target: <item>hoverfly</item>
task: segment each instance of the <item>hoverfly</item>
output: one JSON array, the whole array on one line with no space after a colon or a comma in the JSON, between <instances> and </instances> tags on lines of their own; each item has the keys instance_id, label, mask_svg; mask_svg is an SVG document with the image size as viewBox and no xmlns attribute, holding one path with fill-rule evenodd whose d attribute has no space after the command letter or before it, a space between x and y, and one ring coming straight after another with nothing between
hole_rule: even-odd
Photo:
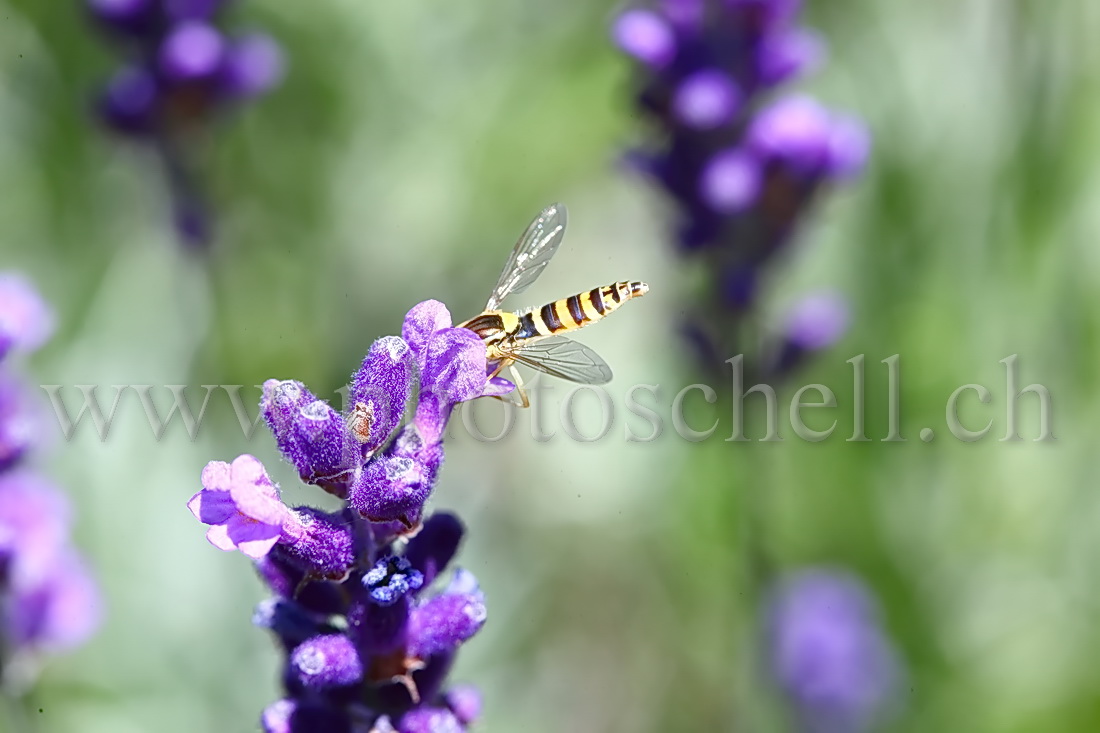
<instances>
[{"instance_id":1,"label":"hoverfly","mask_svg":"<svg viewBox=\"0 0 1100 733\"><path fill-rule=\"evenodd\" d=\"M515 245L487 302L483 312L459 325L476 333L485 342L492 378L508 367L524 408L530 404L514 365L522 364L544 373L570 381L585 384L602 384L610 381L613 373L604 360L588 347L560 335L599 321L630 299L643 296L648 292L648 284L636 281L621 281L549 303L541 307L515 312L499 311L499 307L508 295L521 293L539 277L554 255L563 239L567 221L566 208L560 204L553 204L542 211L531 223Z\"/></svg>"}]
</instances>

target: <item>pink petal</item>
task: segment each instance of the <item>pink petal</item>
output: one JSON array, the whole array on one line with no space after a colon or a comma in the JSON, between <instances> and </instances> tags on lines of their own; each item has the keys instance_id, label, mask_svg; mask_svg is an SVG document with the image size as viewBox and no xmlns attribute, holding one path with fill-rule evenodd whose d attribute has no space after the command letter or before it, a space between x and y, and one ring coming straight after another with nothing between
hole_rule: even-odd
<instances>
[{"instance_id":1,"label":"pink petal","mask_svg":"<svg viewBox=\"0 0 1100 733\"><path fill-rule=\"evenodd\" d=\"M263 489L263 493L277 498L278 494L263 465L258 459L248 454L244 454L235 459L231 467L232 481L234 485L252 484Z\"/></svg>"},{"instance_id":2,"label":"pink petal","mask_svg":"<svg viewBox=\"0 0 1100 733\"><path fill-rule=\"evenodd\" d=\"M204 488L216 491L228 491L231 485L230 465L221 461L210 461L203 470L201 480L202 484Z\"/></svg>"},{"instance_id":3,"label":"pink petal","mask_svg":"<svg viewBox=\"0 0 1100 733\"><path fill-rule=\"evenodd\" d=\"M262 492L262 489L252 485L243 485L235 484L230 493L237 511L245 517L267 525L281 526L288 516L290 510L276 498L271 497Z\"/></svg>"},{"instance_id":4,"label":"pink petal","mask_svg":"<svg viewBox=\"0 0 1100 733\"><path fill-rule=\"evenodd\" d=\"M278 536L264 539L240 541L238 548L242 553L251 558L257 560L264 558L278 541Z\"/></svg>"},{"instance_id":5,"label":"pink petal","mask_svg":"<svg viewBox=\"0 0 1100 733\"><path fill-rule=\"evenodd\" d=\"M204 489L193 496L187 504L188 508L199 522L210 525L223 523L235 513L236 509L229 493L225 491L212 491Z\"/></svg>"},{"instance_id":6,"label":"pink petal","mask_svg":"<svg viewBox=\"0 0 1100 733\"><path fill-rule=\"evenodd\" d=\"M255 559L265 556L280 537L280 528L236 518L226 525L228 535L241 552Z\"/></svg>"},{"instance_id":7,"label":"pink petal","mask_svg":"<svg viewBox=\"0 0 1100 733\"><path fill-rule=\"evenodd\" d=\"M231 551L236 549L236 545L230 537L226 525L222 524L217 524L210 527L206 534L206 538L212 545L221 550L226 551Z\"/></svg>"},{"instance_id":8,"label":"pink petal","mask_svg":"<svg viewBox=\"0 0 1100 733\"><path fill-rule=\"evenodd\" d=\"M449 328L452 324L451 314L443 303L433 300L429 300L420 303L413 307L405 316L402 331L402 337L418 356L426 346L429 339L435 332L445 328Z\"/></svg>"},{"instance_id":9,"label":"pink petal","mask_svg":"<svg viewBox=\"0 0 1100 733\"><path fill-rule=\"evenodd\" d=\"M513 392L515 389L515 384L508 380L501 377L494 377L486 383L486 387L481 396L499 396Z\"/></svg>"}]
</instances>

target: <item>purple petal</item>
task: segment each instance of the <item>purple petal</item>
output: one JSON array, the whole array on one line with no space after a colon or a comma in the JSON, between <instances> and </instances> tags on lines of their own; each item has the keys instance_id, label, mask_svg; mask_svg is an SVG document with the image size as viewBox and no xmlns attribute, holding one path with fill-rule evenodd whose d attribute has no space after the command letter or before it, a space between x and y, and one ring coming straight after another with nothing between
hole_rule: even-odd
<instances>
[{"instance_id":1,"label":"purple petal","mask_svg":"<svg viewBox=\"0 0 1100 733\"><path fill-rule=\"evenodd\" d=\"M759 164L750 154L738 149L731 149L719 153L710 160L702 171L699 187L701 196L711 208L720 213L730 214L742 211L750 206L758 197L761 185Z\"/></svg>"},{"instance_id":2,"label":"purple petal","mask_svg":"<svg viewBox=\"0 0 1100 733\"><path fill-rule=\"evenodd\" d=\"M815 100L806 96L796 95L780 100L759 113L748 132L749 145L761 155L780 159L801 172L817 172L828 160L832 127L828 112Z\"/></svg>"},{"instance_id":3,"label":"purple petal","mask_svg":"<svg viewBox=\"0 0 1100 733\"><path fill-rule=\"evenodd\" d=\"M399 733L463 733L466 729L455 715L449 710L441 708L420 707L409 711L403 715L398 726Z\"/></svg>"},{"instance_id":4,"label":"purple petal","mask_svg":"<svg viewBox=\"0 0 1100 733\"><path fill-rule=\"evenodd\" d=\"M773 671L781 687L792 699L800 715L829 730L865 730L873 719L882 712L897 688L900 664L891 645L880 627L873 599L859 582L847 573L816 569L791 576L775 592L768 609L768 639Z\"/></svg>"},{"instance_id":5,"label":"purple petal","mask_svg":"<svg viewBox=\"0 0 1100 733\"><path fill-rule=\"evenodd\" d=\"M451 316L445 305L438 301L430 300L419 303L413 307L405 316L401 335L421 363L423 358L421 354L425 349L431 336L438 331L452 326Z\"/></svg>"},{"instance_id":6,"label":"purple petal","mask_svg":"<svg viewBox=\"0 0 1100 733\"><path fill-rule=\"evenodd\" d=\"M342 634L329 634L308 639L297 646L291 654L290 665L301 684L309 689L322 691L352 685L362 680L364 671L363 664L355 647L350 639Z\"/></svg>"},{"instance_id":7,"label":"purple petal","mask_svg":"<svg viewBox=\"0 0 1100 733\"><path fill-rule=\"evenodd\" d=\"M206 533L207 540L215 547L224 551L233 551L237 549L236 543L230 538L228 528L226 524L222 523L210 526Z\"/></svg>"},{"instance_id":8,"label":"purple petal","mask_svg":"<svg viewBox=\"0 0 1100 733\"><path fill-rule=\"evenodd\" d=\"M671 63L677 52L675 35L664 19L654 12L636 9L625 12L615 21L612 30L613 40L624 52L641 62L655 68L662 68Z\"/></svg>"},{"instance_id":9,"label":"purple petal","mask_svg":"<svg viewBox=\"0 0 1100 733\"><path fill-rule=\"evenodd\" d=\"M819 36L811 31L799 28L794 28L766 37L759 52L757 64L761 83L770 86L774 86L811 72L821 64L825 55L824 45Z\"/></svg>"},{"instance_id":10,"label":"purple petal","mask_svg":"<svg viewBox=\"0 0 1100 733\"><path fill-rule=\"evenodd\" d=\"M105 85L99 100L99 110L104 122L118 132L132 134L148 133L154 128L160 99L160 89L154 74L146 68L138 66L126 66L115 72Z\"/></svg>"},{"instance_id":11,"label":"purple petal","mask_svg":"<svg viewBox=\"0 0 1100 733\"><path fill-rule=\"evenodd\" d=\"M328 513L311 507L297 507L292 513L292 520L284 526L284 544L279 545L281 556L295 567L316 577L342 578L356 561L355 529L349 512Z\"/></svg>"},{"instance_id":12,"label":"purple petal","mask_svg":"<svg viewBox=\"0 0 1100 733\"><path fill-rule=\"evenodd\" d=\"M353 723L344 708L320 700L294 699L282 699L268 706L262 713L261 722L263 733L353 733Z\"/></svg>"},{"instance_id":13,"label":"purple petal","mask_svg":"<svg viewBox=\"0 0 1100 733\"><path fill-rule=\"evenodd\" d=\"M828 144L828 154L830 173L838 179L848 179L859 175L865 167L870 152L871 144L870 134L865 125L858 120L844 117L833 121Z\"/></svg>"},{"instance_id":14,"label":"purple petal","mask_svg":"<svg viewBox=\"0 0 1100 733\"><path fill-rule=\"evenodd\" d=\"M87 5L92 15L107 26L114 30L134 34L146 31L151 27L155 14L155 0L87 0Z\"/></svg>"},{"instance_id":15,"label":"purple petal","mask_svg":"<svg viewBox=\"0 0 1100 733\"><path fill-rule=\"evenodd\" d=\"M163 0L165 14L174 20L206 20L212 18L221 7L226 4L227 0Z\"/></svg>"},{"instance_id":16,"label":"purple petal","mask_svg":"<svg viewBox=\"0 0 1100 733\"><path fill-rule=\"evenodd\" d=\"M423 659L435 654L451 650L474 635L485 623L487 612L483 601L478 595L445 594L432 599L413 609L410 617L408 651L414 656Z\"/></svg>"},{"instance_id":17,"label":"purple petal","mask_svg":"<svg viewBox=\"0 0 1100 733\"><path fill-rule=\"evenodd\" d=\"M289 509L280 501L258 492L250 485L235 486L230 495L238 511L245 517L255 522L269 526L278 528L288 519Z\"/></svg>"},{"instance_id":18,"label":"purple petal","mask_svg":"<svg viewBox=\"0 0 1100 733\"><path fill-rule=\"evenodd\" d=\"M474 722L480 717L482 708L482 697L478 689L471 685L456 685L446 692L446 700L449 708L462 723L468 725Z\"/></svg>"},{"instance_id":19,"label":"purple petal","mask_svg":"<svg viewBox=\"0 0 1100 733\"><path fill-rule=\"evenodd\" d=\"M513 382L501 377L494 377L487 382L486 387L481 396L491 397L492 396L501 396L515 391L516 386Z\"/></svg>"},{"instance_id":20,"label":"purple petal","mask_svg":"<svg viewBox=\"0 0 1100 733\"><path fill-rule=\"evenodd\" d=\"M707 69L693 74L684 79L676 90L672 103L677 118L686 126L702 130L712 129L732 121L740 107L742 95L735 81L722 71L715 69Z\"/></svg>"},{"instance_id":21,"label":"purple petal","mask_svg":"<svg viewBox=\"0 0 1100 733\"><path fill-rule=\"evenodd\" d=\"M204 524L210 525L223 523L236 513L236 506L229 492L225 491L211 491L205 489L195 494L189 501L187 507L198 520Z\"/></svg>"},{"instance_id":22,"label":"purple petal","mask_svg":"<svg viewBox=\"0 0 1100 733\"><path fill-rule=\"evenodd\" d=\"M11 587L31 587L39 584L52 573L60 555L67 547L71 521L71 510L67 498L55 486L33 473L17 469L0 476L0 534L5 537L7 561L7 585Z\"/></svg>"},{"instance_id":23,"label":"purple petal","mask_svg":"<svg viewBox=\"0 0 1100 733\"><path fill-rule=\"evenodd\" d=\"M179 82L192 82L210 77L216 73L221 66L225 50L225 42L223 36L216 27L200 21L185 21L174 27L164 40L159 53L159 61L162 72L169 78Z\"/></svg>"},{"instance_id":24,"label":"purple petal","mask_svg":"<svg viewBox=\"0 0 1100 733\"><path fill-rule=\"evenodd\" d=\"M228 93L239 98L250 98L262 95L279 84L285 74L285 57L279 44L266 34L255 33L235 40L228 50L222 74L223 78L223 85Z\"/></svg>"},{"instance_id":25,"label":"purple petal","mask_svg":"<svg viewBox=\"0 0 1100 733\"><path fill-rule=\"evenodd\" d=\"M253 559L264 558L278 541L281 535L281 531L279 527L250 520L240 515L236 515L225 522L226 535L230 542L244 554Z\"/></svg>"},{"instance_id":26,"label":"purple petal","mask_svg":"<svg viewBox=\"0 0 1100 733\"><path fill-rule=\"evenodd\" d=\"M5 471L16 465L41 439L41 435L48 426L38 403L30 398L23 383L4 371L0 370L0 471Z\"/></svg>"},{"instance_id":27,"label":"purple petal","mask_svg":"<svg viewBox=\"0 0 1100 733\"><path fill-rule=\"evenodd\" d=\"M723 0L724 4L743 13L757 32L762 32L782 26L793 21L801 8L802 0Z\"/></svg>"},{"instance_id":28,"label":"purple petal","mask_svg":"<svg viewBox=\"0 0 1100 733\"><path fill-rule=\"evenodd\" d=\"M301 382L269 380L264 383L261 410L283 455L298 471L304 482L318 484L329 490L331 484L340 486L334 493L342 494L346 475L359 465L362 456L361 447L352 434L342 416L325 402L317 399Z\"/></svg>"},{"instance_id":29,"label":"purple petal","mask_svg":"<svg viewBox=\"0 0 1100 733\"><path fill-rule=\"evenodd\" d=\"M464 526L455 515L447 513L435 513L425 522L419 533L410 540L404 556L424 576L424 586L429 585L454 557L464 534Z\"/></svg>"},{"instance_id":30,"label":"purple petal","mask_svg":"<svg viewBox=\"0 0 1100 733\"><path fill-rule=\"evenodd\" d=\"M222 461L211 461L204 467L201 477L201 482L204 488L211 491L228 492L232 486L233 481L230 464Z\"/></svg>"},{"instance_id":31,"label":"purple petal","mask_svg":"<svg viewBox=\"0 0 1100 733\"><path fill-rule=\"evenodd\" d=\"M6 343L20 349L30 351L38 348L45 343L53 332L54 324L53 314L30 281L21 274L13 272L2 272L0 276L0 335Z\"/></svg>"},{"instance_id":32,"label":"purple petal","mask_svg":"<svg viewBox=\"0 0 1100 733\"><path fill-rule=\"evenodd\" d=\"M278 498L278 492L274 484L268 476L265 468L261 462L253 456L248 454L242 454L235 459L231 465L231 475L232 485L240 486L245 485L254 486L263 495L272 498Z\"/></svg>"},{"instance_id":33,"label":"purple petal","mask_svg":"<svg viewBox=\"0 0 1100 733\"><path fill-rule=\"evenodd\" d=\"M15 644L57 651L69 649L85 641L97 628L101 619L101 600L97 586L82 558L71 548L58 557L49 575L36 587L17 589L7 605L9 632Z\"/></svg>"},{"instance_id":34,"label":"purple petal","mask_svg":"<svg viewBox=\"0 0 1100 733\"><path fill-rule=\"evenodd\" d=\"M356 482L349 491L348 504L361 515L375 521L394 520L418 516L432 489L437 465L425 464L415 459L402 456L378 456L367 464Z\"/></svg>"},{"instance_id":35,"label":"purple petal","mask_svg":"<svg viewBox=\"0 0 1100 733\"><path fill-rule=\"evenodd\" d=\"M847 329L849 318L849 310L846 300L838 294L830 292L822 292L803 297L795 306L788 316L785 330L787 338L801 348L812 350L818 350L830 346L841 338Z\"/></svg>"},{"instance_id":36,"label":"purple petal","mask_svg":"<svg viewBox=\"0 0 1100 733\"><path fill-rule=\"evenodd\" d=\"M486 374L484 342L473 332L464 328L446 328L435 333L429 341L425 355L425 375L421 378L431 383L446 383L448 387L447 393L458 401L475 398L483 391Z\"/></svg>"},{"instance_id":37,"label":"purple petal","mask_svg":"<svg viewBox=\"0 0 1100 733\"><path fill-rule=\"evenodd\" d=\"M416 367L415 356L407 343L401 338L390 336L379 339L373 343L359 370L354 374L349 396L352 430L362 445L365 453L372 453L385 443L399 424L404 415L412 389Z\"/></svg>"}]
</instances>

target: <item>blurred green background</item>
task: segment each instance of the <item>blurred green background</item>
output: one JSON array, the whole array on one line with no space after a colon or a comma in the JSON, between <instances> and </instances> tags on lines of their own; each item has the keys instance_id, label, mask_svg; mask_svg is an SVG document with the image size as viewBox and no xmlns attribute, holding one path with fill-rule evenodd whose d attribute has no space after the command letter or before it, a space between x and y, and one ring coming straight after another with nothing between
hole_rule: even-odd
<instances>
[{"instance_id":1,"label":"blurred green background","mask_svg":"<svg viewBox=\"0 0 1100 733\"><path fill-rule=\"evenodd\" d=\"M613 2L490 0L468 4L242 1L236 16L279 37L291 62L284 87L219 128L204 152L206 177L219 210L221 238L206 260L183 251L169 229L160 171L146 151L110 138L88 120L89 97L114 60L74 3L0 0L0 244L3 267L26 270L58 310L59 333L28 367L37 384L98 384L105 407L116 384L187 384L196 410L205 384L257 385L269 378L298 378L325 397L344 384L374 337L399 331L402 314L420 299L442 299L459 319L479 310L515 237L542 206L559 199L570 207L570 233L551 269L524 298L532 304L622 278L646 279L653 294L582 337L615 367L616 423L597 443L531 440L528 413L500 443L454 438L432 506L458 510L470 529L460 562L477 574L488 597L490 623L463 651L453 679L477 682L486 697L485 731L779 730L757 662L753 615L759 589L745 558L748 530L778 568L823 564L849 567L872 586L908 670L904 703L891 731L1018 732L1100 730L1100 497L1095 490L1100 330L1100 45L1100 6L1093 2L807 0L806 21L829 41L831 62L806 85L825 102L865 117L876 139L870 169L860 182L824 198L793 257L774 271L765 318L775 318L802 291L835 286L853 302L853 328L842 342L794 378L833 386L840 403L836 436L817 445L796 441L782 412L784 443L728 443L728 406L693 406L694 424L724 420L712 440L689 444L669 429L654 443L626 442L624 429L647 433L645 422L622 411L622 396L632 384L657 384L665 422L673 393L699 379L674 329L684 277L665 240L664 201L618 165L620 150L643 135L629 102L629 67L606 40ZM276 648L248 619L264 591L245 559L213 550L185 507L205 462L253 452L281 479L290 503L323 501L294 480L263 427L247 441L223 393L215 393L195 441L176 418L158 442L132 390L105 441L86 423L47 451L47 469L78 505L77 541L89 554L105 589L107 623L90 644L49 664L31 699L41 731L247 731L278 693ZM1004 357L1019 353L1022 385L1040 382L1053 394L1055 442L1037 442L1036 398L1021 398L1023 442L1004 442ZM990 387L991 405L964 400L967 424L995 423L987 439L967 444L945 437L944 406L953 389L971 382ZM851 356L867 354L869 443L850 443ZM900 353L903 443L885 443L885 368L878 361ZM486 434L500 424L498 404L475 409ZM546 399L545 428L569 388L559 382ZM252 416L260 392L247 385L242 394ZM927 445L916 437L926 425L942 435Z\"/></svg>"}]
</instances>

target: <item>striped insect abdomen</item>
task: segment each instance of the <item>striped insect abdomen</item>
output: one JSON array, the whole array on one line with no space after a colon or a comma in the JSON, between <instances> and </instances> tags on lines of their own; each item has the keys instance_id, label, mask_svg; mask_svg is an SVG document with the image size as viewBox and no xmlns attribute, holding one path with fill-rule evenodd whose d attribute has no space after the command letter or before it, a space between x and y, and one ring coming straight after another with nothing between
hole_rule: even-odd
<instances>
[{"instance_id":1,"label":"striped insect abdomen","mask_svg":"<svg viewBox=\"0 0 1100 733\"><path fill-rule=\"evenodd\" d=\"M643 296L648 292L648 284L636 281L621 281L555 301L521 315L515 338L520 339L567 333L601 320L630 299Z\"/></svg>"}]
</instances>

